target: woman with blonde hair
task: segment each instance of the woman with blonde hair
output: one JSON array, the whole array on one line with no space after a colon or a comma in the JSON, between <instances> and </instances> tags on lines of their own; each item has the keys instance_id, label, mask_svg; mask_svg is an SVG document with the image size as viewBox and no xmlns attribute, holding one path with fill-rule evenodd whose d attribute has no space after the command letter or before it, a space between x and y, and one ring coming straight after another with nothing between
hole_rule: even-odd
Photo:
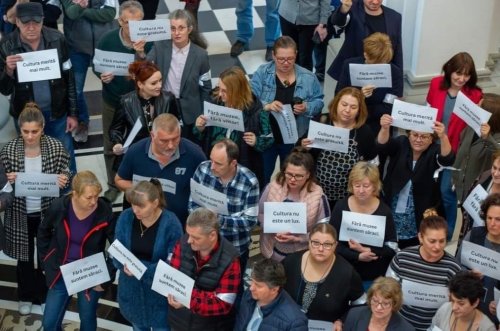
<instances>
[{"instance_id":1,"label":"woman with blonde hair","mask_svg":"<svg viewBox=\"0 0 500 331\"><path fill-rule=\"evenodd\" d=\"M263 186L263 169L262 152L273 145L274 140L272 136L268 112L263 111L263 107L261 102L252 92L251 87L242 69L238 67L232 67L223 71L219 77L219 84L218 88L214 89L213 98L214 103L220 105L242 111L243 113L244 128L245 132L237 131L215 126L206 127L207 119L205 115L200 115L196 120L193 130L193 134L202 142L202 146L207 156L210 155L211 149L215 143L223 138L228 138L235 142L239 147L240 155L238 162L247 167L254 172Z\"/></svg>"},{"instance_id":2,"label":"woman with blonde hair","mask_svg":"<svg viewBox=\"0 0 500 331\"><path fill-rule=\"evenodd\" d=\"M37 236L38 228L44 217L44 213L54 200L54 196L28 196L24 194L17 194L10 207L6 209L4 221L6 241L4 251L6 255L17 260L17 290L19 302L19 311L21 315L31 314L33 301L44 305L47 289L45 282L45 277L42 273L40 260L35 268L35 240ZM30 178L40 174L48 174L57 175L57 183L60 195L67 187L71 174L69 169L70 157L60 141L44 134L45 120L42 112L36 103L28 102L25 106L18 119L18 123L20 130L20 136L7 143L3 148L0 155L8 181L16 192L16 182L19 176L29 174Z\"/></svg>"},{"instance_id":3,"label":"woman with blonde hair","mask_svg":"<svg viewBox=\"0 0 500 331\"><path fill-rule=\"evenodd\" d=\"M368 115L364 97L362 93L359 89L352 87L347 87L338 92L335 97L329 104L329 124L335 127L349 129L349 141L347 153L330 150L317 150L312 152L316 160L316 175L329 200L330 207L333 208L338 200L345 198L347 194L347 178L352 168L358 161L374 159L377 155L375 144L375 135L365 123ZM302 147L307 147L314 142L306 138L301 141Z\"/></svg>"},{"instance_id":4,"label":"woman with blonde hair","mask_svg":"<svg viewBox=\"0 0 500 331\"><path fill-rule=\"evenodd\" d=\"M377 277L367 292L367 306L355 307L350 310L348 314L342 330L345 331L371 330L388 331L415 331L414 327L405 320L399 313L401 307L403 302L403 296L400 284L395 279L387 277Z\"/></svg>"},{"instance_id":5,"label":"woman with blonde hair","mask_svg":"<svg viewBox=\"0 0 500 331\"><path fill-rule=\"evenodd\" d=\"M379 197L382 186L377 165L362 161L356 164L351 171L349 176L348 187L349 196L339 201L333 209L330 222L336 229L339 234L345 227L349 227L349 223L343 219L349 217L351 218L356 217L363 223L363 214L367 215L380 216L384 226L378 228L384 228L384 233L378 235L381 239L379 245L361 243L353 239L345 240L339 240L338 250L338 254L342 256L353 265L365 283L365 288L368 288L373 279L385 274L388 266L397 249L397 237L393 217L390 209Z\"/></svg>"},{"instance_id":6,"label":"woman with blonde hair","mask_svg":"<svg viewBox=\"0 0 500 331\"><path fill-rule=\"evenodd\" d=\"M390 38L386 33L377 32L370 35L363 40L363 57L356 57L345 60L343 64L338 82L336 86L336 93L346 86L352 86L350 75L350 64L390 64L390 70L391 87L376 88L375 85L370 84L359 87L365 96L368 113L367 123L375 134L380 130L380 118L385 114L390 114L392 109L392 104L395 98L399 98L403 96L403 70L391 62L393 58L393 46Z\"/></svg>"},{"instance_id":7,"label":"woman with blonde hair","mask_svg":"<svg viewBox=\"0 0 500 331\"><path fill-rule=\"evenodd\" d=\"M114 239L114 233L115 223L110 202L106 199L99 196L102 191L102 187L95 174L90 171L83 171L76 174L72 182L71 193L54 201L46 211L38 231L37 247L49 289L42 323L44 330L60 330L65 311L72 297L68 292L60 270L60 266L100 253L105 253L106 242L111 243ZM104 291L114 280L115 270L111 258L106 258L107 270L110 276L110 281L76 293L81 330L97 330L97 319L96 312L99 298L103 295Z\"/></svg>"}]
</instances>

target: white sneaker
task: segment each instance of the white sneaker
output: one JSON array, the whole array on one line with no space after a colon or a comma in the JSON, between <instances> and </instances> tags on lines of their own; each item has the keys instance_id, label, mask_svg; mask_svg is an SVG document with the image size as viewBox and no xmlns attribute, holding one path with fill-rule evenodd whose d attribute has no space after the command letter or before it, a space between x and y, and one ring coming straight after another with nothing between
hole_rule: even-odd
<instances>
[{"instance_id":1,"label":"white sneaker","mask_svg":"<svg viewBox=\"0 0 500 331\"><path fill-rule=\"evenodd\" d=\"M29 302L19 301L19 313L22 315L27 315L31 314L32 306L32 302Z\"/></svg>"},{"instance_id":2,"label":"white sneaker","mask_svg":"<svg viewBox=\"0 0 500 331\"><path fill-rule=\"evenodd\" d=\"M73 137L76 142L83 142L83 143L87 142L88 138L88 124L81 122L73 133Z\"/></svg>"}]
</instances>

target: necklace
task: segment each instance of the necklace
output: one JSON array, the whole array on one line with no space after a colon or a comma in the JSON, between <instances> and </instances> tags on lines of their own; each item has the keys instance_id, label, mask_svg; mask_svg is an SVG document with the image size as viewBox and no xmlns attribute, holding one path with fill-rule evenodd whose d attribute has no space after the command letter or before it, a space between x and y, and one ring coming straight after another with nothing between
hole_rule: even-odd
<instances>
[{"instance_id":1,"label":"necklace","mask_svg":"<svg viewBox=\"0 0 500 331\"><path fill-rule=\"evenodd\" d=\"M472 327L476 316L477 310L474 310L474 313L471 320L470 321L467 328L467 331L470 331ZM455 317L451 326L450 331L456 331L457 324L458 318ZM451 316L450 317L451 319Z\"/></svg>"},{"instance_id":2,"label":"necklace","mask_svg":"<svg viewBox=\"0 0 500 331\"><path fill-rule=\"evenodd\" d=\"M327 273L330 269L331 265L333 264L334 258L332 258L332 259L327 267L323 273L321 277L321 278L316 282L319 283L325 278ZM309 252L304 266L303 275L303 276L305 280L305 275L308 263L310 256L310 252Z\"/></svg>"},{"instance_id":3,"label":"necklace","mask_svg":"<svg viewBox=\"0 0 500 331\"><path fill-rule=\"evenodd\" d=\"M140 229L141 233L140 234L141 238L143 237L145 232L147 232L147 229L148 231L150 227L146 227L145 225L143 230L143 225L141 220L139 220Z\"/></svg>"},{"instance_id":4,"label":"necklace","mask_svg":"<svg viewBox=\"0 0 500 331\"><path fill-rule=\"evenodd\" d=\"M140 229L141 233L140 232L141 239L147 231L152 227L153 227L161 213L161 209L159 213L159 214L154 216L153 220L154 220L150 226L148 227L144 225L144 228L143 225L142 220L139 220Z\"/></svg>"}]
</instances>

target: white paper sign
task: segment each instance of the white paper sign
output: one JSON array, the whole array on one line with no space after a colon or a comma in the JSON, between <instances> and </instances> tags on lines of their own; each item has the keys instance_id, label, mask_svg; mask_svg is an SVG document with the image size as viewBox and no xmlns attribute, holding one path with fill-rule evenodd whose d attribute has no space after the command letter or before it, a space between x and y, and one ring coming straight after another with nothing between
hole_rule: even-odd
<instances>
[{"instance_id":1,"label":"white paper sign","mask_svg":"<svg viewBox=\"0 0 500 331\"><path fill-rule=\"evenodd\" d=\"M362 87L368 85L373 85L380 88L392 88L392 81L391 68L390 64L358 64L350 63L349 66L351 85L352 86Z\"/></svg>"},{"instance_id":2,"label":"white paper sign","mask_svg":"<svg viewBox=\"0 0 500 331\"><path fill-rule=\"evenodd\" d=\"M330 331L334 330L334 325L332 322L317 320L308 320L308 330L311 331Z\"/></svg>"},{"instance_id":3,"label":"white paper sign","mask_svg":"<svg viewBox=\"0 0 500 331\"><path fill-rule=\"evenodd\" d=\"M480 207L482 201L486 198L488 194L486 190L480 185L476 185L476 186L469 195L463 203L463 207L467 212L474 220L473 226L475 227L480 226L484 226L484 222L479 215Z\"/></svg>"},{"instance_id":4,"label":"white paper sign","mask_svg":"<svg viewBox=\"0 0 500 331\"><path fill-rule=\"evenodd\" d=\"M342 219L339 236L339 241L348 241L352 239L362 244L378 247L382 247L384 243L386 220L386 216L374 215L370 215L346 211L342 211Z\"/></svg>"},{"instance_id":5,"label":"white paper sign","mask_svg":"<svg viewBox=\"0 0 500 331\"><path fill-rule=\"evenodd\" d=\"M442 331L442 329L437 326L434 325L430 331Z\"/></svg>"},{"instance_id":6,"label":"white paper sign","mask_svg":"<svg viewBox=\"0 0 500 331\"><path fill-rule=\"evenodd\" d=\"M239 110L214 104L204 101L204 114L207 120L206 126L216 126L237 131L244 132L243 112Z\"/></svg>"},{"instance_id":7,"label":"white paper sign","mask_svg":"<svg viewBox=\"0 0 500 331\"><path fill-rule=\"evenodd\" d=\"M186 307L190 309L190 304L193 286L194 286L194 280L178 270L168 265L164 261L160 260L157 265L152 285L152 289L162 295L167 297L169 294L173 295L176 300Z\"/></svg>"},{"instance_id":8,"label":"white paper sign","mask_svg":"<svg viewBox=\"0 0 500 331\"><path fill-rule=\"evenodd\" d=\"M171 39L170 23L168 19L157 19L154 20L129 21L130 36L132 41L137 41L141 40L150 41L155 41Z\"/></svg>"},{"instance_id":9,"label":"white paper sign","mask_svg":"<svg viewBox=\"0 0 500 331\"><path fill-rule=\"evenodd\" d=\"M436 286L419 283L403 279L402 283L403 303L406 305L426 308L437 309L444 303L448 301L448 288L445 286Z\"/></svg>"},{"instance_id":10,"label":"white paper sign","mask_svg":"<svg viewBox=\"0 0 500 331\"><path fill-rule=\"evenodd\" d=\"M298 139L298 134L296 122L291 105L287 104L288 105L283 105L282 112L277 112L271 111L270 113L274 116L278 124L283 140L283 144L295 144Z\"/></svg>"},{"instance_id":11,"label":"white paper sign","mask_svg":"<svg viewBox=\"0 0 500 331\"><path fill-rule=\"evenodd\" d=\"M112 73L116 76L129 76L128 69L130 63L134 62L135 58L134 54L122 53L118 52L104 51L99 49L95 49L95 53L93 58L94 70L100 73Z\"/></svg>"},{"instance_id":12,"label":"white paper sign","mask_svg":"<svg viewBox=\"0 0 500 331\"><path fill-rule=\"evenodd\" d=\"M307 234L307 212L305 203L287 202L264 202L264 233L280 233Z\"/></svg>"},{"instance_id":13,"label":"white paper sign","mask_svg":"<svg viewBox=\"0 0 500 331\"><path fill-rule=\"evenodd\" d=\"M63 279L69 296L87 289L104 283L110 280L110 276L108 272L103 252L60 266Z\"/></svg>"},{"instance_id":14,"label":"white paper sign","mask_svg":"<svg viewBox=\"0 0 500 331\"><path fill-rule=\"evenodd\" d=\"M407 130L411 130L419 132L433 133L433 127L437 117L438 110L435 108L428 107L405 102L395 99L394 101L391 115L393 119L392 126L401 128Z\"/></svg>"},{"instance_id":15,"label":"white paper sign","mask_svg":"<svg viewBox=\"0 0 500 331\"><path fill-rule=\"evenodd\" d=\"M176 190L176 182L162 178L155 178L161 183L163 191L167 193L174 194L175 194ZM137 174L133 174L133 176L132 180L134 184L141 181L150 181L151 177L147 177L138 175Z\"/></svg>"},{"instance_id":16,"label":"white paper sign","mask_svg":"<svg viewBox=\"0 0 500 331\"><path fill-rule=\"evenodd\" d=\"M494 251L485 247L463 240L461 248L461 263L465 266L471 269L475 269L479 271L485 275L495 279L500 280L500 253Z\"/></svg>"},{"instance_id":17,"label":"white paper sign","mask_svg":"<svg viewBox=\"0 0 500 331\"><path fill-rule=\"evenodd\" d=\"M126 265L128 270L139 280L140 280L147 269L145 265L116 238L113 243L108 247L108 253L121 263L122 265Z\"/></svg>"},{"instance_id":18,"label":"white paper sign","mask_svg":"<svg viewBox=\"0 0 500 331\"><path fill-rule=\"evenodd\" d=\"M58 182L58 174L52 174L36 173L28 172L30 173L18 172L15 182L15 197L24 197L28 196L33 197L59 197L60 193Z\"/></svg>"},{"instance_id":19,"label":"white paper sign","mask_svg":"<svg viewBox=\"0 0 500 331\"><path fill-rule=\"evenodd\" d=\"M308 134L307 138L311 140L312 144L307 147L317 148L336 151L344 153L348 153L349 141L349 136L350 130L320 123L314 121L310 121L309 127Z\"/></svg>"},{"instance_id":20,"label":"white paper sign","mask_svg":"<svg viewBox=\"0 0 500 331\"><path fill-rule=\"evenodd\" d=\"M125 154L128 150L128 148L131 144L135 138L142 127L142 123L140 119L140 117L138 117L124 144L123 145L124 152Z\"/></svg>"},{"instance_id":21,"label":"white paper sign","mask_svg":"<svg viewBox=\"0 0 500 331\"><path fill-rule=\"evenodd\" d=\"M58 54L57 49L47 49L49 50L44 50L25 53L20 54L23 60L16 62L18 79L19 82L30 82L61 78Z\"/></svg>"},{"instance_id":22,"label":"white paper sign","mask_svg":"<svg viewBox=\"0 0 500 331\"><path fill-rule=\"evenodd\" d=\"M469 126L475 131L478 136L481 136L480 132L480 128L481 124L488 122L490 117L491 117L491 113L482 109L461 92L459 91L457 95L453 112L456 116L460 117Z\"/></svg>"},{"instance_id":23,"label":"white paper sign","mask_svg":"<svg viewBox=\"0 0 500 331\"><path fill-rule=\"evenodd\" d=\"M215 213L225 215L229 215L228 208L228 200L226 195L213 189L206 187L192 179L190 183L191 195L191 199L199 205L211 210Z\"/></svg>"}]
</instances>

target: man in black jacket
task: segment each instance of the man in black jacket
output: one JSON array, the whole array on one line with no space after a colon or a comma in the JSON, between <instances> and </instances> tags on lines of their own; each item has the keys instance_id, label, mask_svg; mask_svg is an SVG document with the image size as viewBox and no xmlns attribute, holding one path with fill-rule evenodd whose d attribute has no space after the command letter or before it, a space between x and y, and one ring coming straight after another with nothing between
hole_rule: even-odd
<instances>
[{"instance_id":1,"label":"man in black jacket","mask_svg":"<svg viewBox=\"0 0 500 331\"><path fill-rule=\"evenodd\" d=\"M43 27L43 9L41 3L24 3L18 5L16 23L19 28L3 38L0 43L0 92L4 95L11 95L10 102L10 113L16 120L27 102L35 101L41 109L45 118L44 133L60 140L71 157L70 170L76 174L76 167L71 132L76 128L78 113L76 107L76 93L72 68L64 36L57 30ZM60 78L41 80L37 79L40 73L35 73L29 77L29 81L19 82L17 67L19 61L23 61L22 53L45 50L56 49L58 57L60 72Z\"/></svg>"}]
</instances>

